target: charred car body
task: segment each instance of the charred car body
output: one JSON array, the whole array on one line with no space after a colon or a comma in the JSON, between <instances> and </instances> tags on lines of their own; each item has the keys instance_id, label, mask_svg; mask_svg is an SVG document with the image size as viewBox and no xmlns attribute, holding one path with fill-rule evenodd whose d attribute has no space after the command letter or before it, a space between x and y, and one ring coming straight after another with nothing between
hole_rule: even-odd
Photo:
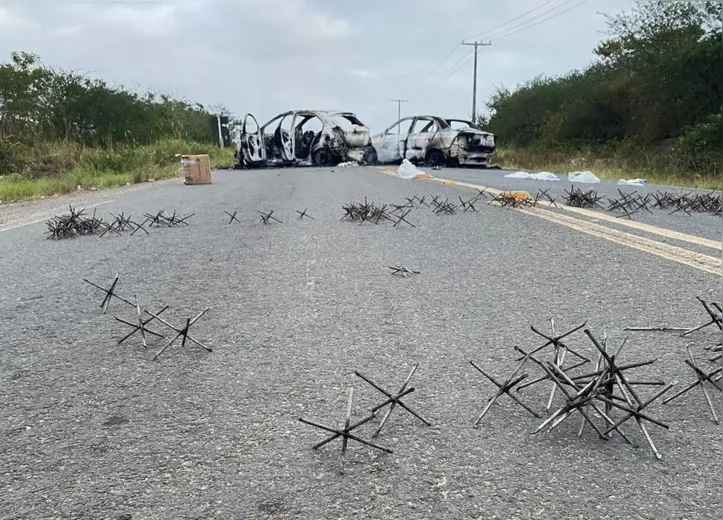
<instances>
[{"instance_id":1,"label":"charred car body","mask_svg":"<svg viewBox=\"0 0 723 520\"><path fill-rule=\"evenodd\" d=\"M281 113L260 127L253 114L247 114L243 120L237 159L238 165L247 167L282 166L320 166L333 165L345 161L368 162L374 157L369 129L351 112L311 110L298 110Z\"/></svg>"},{"instance_id":2,"label":"charred car body","mask_svg":"<svg viewBox=\"0 0 723 520\"><path fill-rule=\"evenodd\" d=\"M488 166L495 152L495 140L493 134L481 130L468 121L457 119L449 119L433 116L413 116L401 119L381 133L372 137L375 159L381 164L391 164L401 162L404 158L417 163L424 162L433 166L439 166L451 164L460 165Z\"/></svg>"}]
</instances>

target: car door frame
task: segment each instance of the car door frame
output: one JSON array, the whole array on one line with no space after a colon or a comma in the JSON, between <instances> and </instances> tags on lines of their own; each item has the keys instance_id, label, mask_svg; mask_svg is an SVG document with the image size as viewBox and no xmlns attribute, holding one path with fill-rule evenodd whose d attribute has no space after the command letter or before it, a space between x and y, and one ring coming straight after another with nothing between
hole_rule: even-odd
<instances>
[{"instance_id":1,"label":"car door frame","mask_svg":"<svg viewBox=\"0 0 723 520\"><path fill-rule=\"evenodd\" d=\"M405 147L405 158L409 159L406 155L409 150L409 145L408 147L409 139L415 134L421 134L424 132L415 132L416 128L418 122L425 122L423 128L427 126L430 122L435 125L437 129L431 136L423 149L420 157L415 157L414 160L420 161L424 161L431 146L434 142L435 138L440 132L441 128L437 119L431 116L415 116L409 133L406 140L407 146Z\"/></svg>"},{"instance_id":2,"label":"car door frame","mask_svg":"<svg viewBox=\"0 0 723 520\"><path fill-rule=\"evenodd\" d=\"M281 155L283 161L288 164L292 164L296 162L297 159L295 155L294 142L294 126L298 116L298 113L291 111L278 115L279 122L275 131L279 133L279 148ZM281 126L286 118L291 116L291 124L288 131L289 135L291 150L291 155L287 157L287 152L283 142L283 135Z\"/></svg>"},{"instance_id":3,"label":"car door frame","mask_svg":"<svg viewBox=\"0 0 723 520\"><path fill-rule=\"evenodd\" d=\"M265 165L267 159L263 131L262 127L258 123L257 119L251 113L247 113L244 117L242 125L240 140L240 147L243 154L243 161L251 166L261 166ZM258 158L252 158L251 149L249 142L249 134L247 131L247 125L249 118L253 119L258 131L251 135L255 136L259 146L259 151Z\"/></svg>"},{"instance_id":4,"label":"car door frame","mask_svg":"<svg viewBox=\"0 0 723 520\"><path fill-rule=\"evenodd\" d=\"M409 136L409 132L408 130L404 136L400 132L392 135L396 135L396 155L391 159L387 160L380 156L379 151L377 151L377 157L380 161L388 163L401 162L406 156L407 141ZM380 151L383 149L385 142L390 134L390 130L404 122L412 119L412 124L409 129L413 128L413 123L415 119L415 115L399 119L399 120L387 128L382 135L382 138L379 145Z\"/></svg>"}]
</instances>

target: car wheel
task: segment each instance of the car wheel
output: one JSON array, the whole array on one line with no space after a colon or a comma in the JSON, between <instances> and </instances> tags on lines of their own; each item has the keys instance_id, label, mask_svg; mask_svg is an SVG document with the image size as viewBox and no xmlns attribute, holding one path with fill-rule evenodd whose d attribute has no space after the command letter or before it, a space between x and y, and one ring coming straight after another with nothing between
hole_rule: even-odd
<instances>
[{"instance_id":1,"label":"car wheel","mask_svg":"<svg viewBox=\"0 0 723 520\"><path fill-rule=\"evenodd\" d=\"M442 151L437 149L435 149L430 151L427 155L427 163L431 166L445 166L447 162L446 157Z\"/></svg>"},{"instance_id":2,"label":"car wheel","mask_svg":"<svg viewBox=\"0 0 723 520\"><path fill-rule=\"evenodd\" d=\"M374 165L378 163L378 159L376 151L372 148L372 149L368 151L365 155L363 159L363 163L366 164L370 165Z\"/></svg>"},{"instance_id":3,"label":"car wheel","mask_svg":"<svg viewBox=\"0 0 723 520\"><path fill-rule=\"evenodd\" d=\"M324 148L322 148L313 153L313 161L315 165L320 166L326 166L330 164L332 157L331 152Z\"/></svg>"}]
</instances>

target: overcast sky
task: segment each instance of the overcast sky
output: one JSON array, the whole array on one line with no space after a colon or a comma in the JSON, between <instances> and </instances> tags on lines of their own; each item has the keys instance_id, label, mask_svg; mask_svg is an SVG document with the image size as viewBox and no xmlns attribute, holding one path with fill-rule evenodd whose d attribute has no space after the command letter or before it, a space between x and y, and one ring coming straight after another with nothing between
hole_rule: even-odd
<instances>
[{"instance_id":1,"label":"overcast sky","mask_svg":"<svg viewBox=\"0 0 723 520\"><path fill-rule=\"evenodd\" d=\"M115 0L0 0L0 61L7 61L12 51L36 52L47 65L84 72L131 89L150 89L210 105L221 103L239 116L252 111L262 123L281 111L298 108L340 109L353 111L376 132L394 123L397 109L391 98L408 98L402 107L403 115L424 113L466 118L471 114L472 80L471 47L457 45L465 38L491 39L493 46L480 48L479 61L478 106L483 106L495 86L512 87L539 74L557 75L590 63L593 49L604 36L605 19L600 12L612 14L632 8L635 0L586 0L524 0ZM537 11L495 30L499 26L538 7Z\"/></svg>"}]
</instances>

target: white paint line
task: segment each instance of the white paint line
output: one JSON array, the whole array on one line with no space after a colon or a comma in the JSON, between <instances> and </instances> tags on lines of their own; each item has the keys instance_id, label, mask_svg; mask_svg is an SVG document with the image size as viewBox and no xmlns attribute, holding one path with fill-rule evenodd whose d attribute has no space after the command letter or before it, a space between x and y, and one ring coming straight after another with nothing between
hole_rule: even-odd
<instances>
[{"instance_id":1,"label":"white paint line","mask_svg":"<svg viewBox=\"0 0 723 520\"><path fill-rule=\"evenodd\" d=\"M45 217L34 221L24 222L6 227L0 228L0 232L7 231L31 225L46 221L49 217ZM110 203L115 201L115 199L109 200L98 203L91 205L83 206L83 209L89 208L93 208L98 206Z\"/></svg>"}]
</instances>

